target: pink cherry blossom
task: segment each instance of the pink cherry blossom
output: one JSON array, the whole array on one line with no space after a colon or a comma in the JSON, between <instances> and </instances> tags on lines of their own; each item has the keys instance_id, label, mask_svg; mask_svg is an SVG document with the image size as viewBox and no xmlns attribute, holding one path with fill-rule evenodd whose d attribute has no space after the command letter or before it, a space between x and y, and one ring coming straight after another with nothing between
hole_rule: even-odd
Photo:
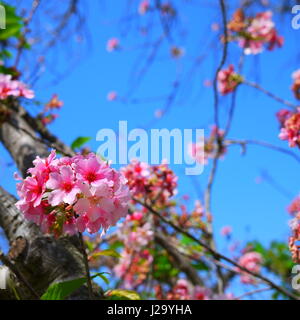
<instances>
[{"instance_id":1,"label":"pink cherry blossom","mask_svg":"<svg viewBox=\"0 0 300 320\"><path fill-rule=\"evenodd\" d=\"M120 48L120 43L119 39L115 38L112 38L108 40L106 48L108 52L111 52L116 50Z\"/></svg>"},{"instance_id":2,"label":"pink cherry blossom","mask_svg":"<svg viewBox=\"0 0 300 320\"><path fill-rule=\"evenodd\" d=\"M300 69L297 70L292 73L292 75L293 83L291 89L293 92L296 99L300 100Z\"/></svg>"},{"instance_id":3,"label":"pink cherry blossom","mask_svg":"<svg viewBox=\"0 0 300 320\"><path fill-rule=\"evenodd\" d=\"M52 123L58 118L58 114L51 114L41 117L41 120L44 126L46 126Z\"/></svg>"},{"instance_id":4,"label":"pink cherry blossom","mask_svg":"<svg viewBox=\"0 0 300 320\"><path fill-rule=\"evenodd\" d=\"M207 159L204 150L205 143L203 139L202 141L204 142L198 141L195 143L190 143L188 146L188 151L191 158L195 159L195 161L201 164L207 164Z\"/></svg>"},{"instance_id":5,"label":"pink cherry blossom","mask_svg":"<svg viewBox=\"0 0 300 320\"><path fill-rule=\"evenodd\" d=\"M128 181L128 184L133 193L138 194L143 193L145 192L145 188L147 177L151 176L150 175L150 168L147 163L139 162L137 160L133 159L130 164L126 167L122 169L122 173L123 172Z\"/></svg>"},{"instance_id":6,"label":"pink cherry blossom","mask_svg":"<svg viewBox=\"0 0 300 320\"><path fill-rule=\"evenodd\" d=\"M25 84L21 82L17 82L18 94L19 97L24 97L28 99L33 99L34 97L35 96L33 91L28 88Z\"/></svg>"},{"instance_id":7,"label":"pink cherry blossom","mask_svg":"<svg viewBox=\"0 0 300 320\"><path fill-rule=\"evenodd\" d=\"M195 161L201 164L205 165L208 163L208 159L212 159L216 156L221 157L226 153L227 149L223 146L221 150L218 150L217 139L218 138L223 138L224 134L224 130L220 129L217 129L215 125L211 127L211 132L209 137L204 139L203 138L199 139L196 143L190 143L188 147L188 151L191 158L195 159Z\"/></svg>"},{"instance_id":8,"label":"pink cherry blossom","mask_svg":"<svg viewBox=\"0 0 300 320\"><path fill-rule=\"evenodd\" d=\"M48 196L49 202L52 206L56 206L63 202L67 204L74 204L77 196L81 191L75 179L75 175L71 167L67 166L63 166L59 168L59 172L53 172L49 174L49 179L46 184L47 188L52 190Z\"/></svg>"},{"instance_id":9,"label":"pink cherry blossom","mask_svg":"<svg viewBox=\"0 0 300 320\"><path fill-rule=\"evenodd\" d=\"M151 224L147 222L140 226L134 231L130 231L127 237L125 234L125 237L119 236L124 239L123 240L126 246L132 246L136 250L139 248L145 247L153 238L154 233L152 229Z\"/></svg>"},{"instance_id":10,"label":"pink cherry blossom","mask_svg":"<svg viewBox=\"0 0 300 320\"><path fill-rule=\"evenodd\" d=\"M57 166L60 162L56 159L56 153L53 149L47 158L40 158L38 155L36 158L33 162L34 166L33 168L28 169L28 173L29 173L34 176L38 175L38 173L43 174L41 175L46 175L46 179L50 178L49 177L49 173L58 170Z\"/></svg>"},{"instance_id":11,"label":"pink cherry blossom","mask_svg":"<svg viewBox=\"0 0 300 320\"><path fill-rule=\"evenodd\" d=\"M292 114L292 112L290 110L282 109L276 113L276 116L281 125L282 126L283 126L285 122Z\"/></svg>"},{"instance_id":12,"label":"pink cherry blossom","mask_svg":"<svg viewBox=\"0 0 300 320\"><path fill-rule=\"evenodd\" d=\"M93 157L89 157L81 159L76 163L77 178L80 180L93 186L97 186L97 183L101 183L101 181L110 171L108 166L105 162L101 161L96 157L92 156Z\"/></svg>"},{"instance_id":13,"label":"pink cherry blossom","mask_svg":"<svg viewBox=\"0 0 300 320\"><path fill-rule=\"evenodd\" d=\"M46 188L45 186L43 174L39 173L33 177L28 177L24 180L21 182L17 184L17 190L18 194L22 199L19 203L19 204L23 204L32 205L32 207L36 208L37 207L41 204L42 198Z\"/></svg>"},{"instance_id":14,"label":"pink cherry blossom","mask_svg":"<svg viewBox=\"0 0 300 320\"><path fill-rule=\"evenodd\" d=\"M154 116L159 119L160 118L164 115L164 111L160 109L157 109L156 111L155 109Z\"/></svg>"},{"instance_id":15,"label":"pink cherry blossom","mask_svg":"<svg viewBox=\"0 0 300 320\"><path fill-rule=\"evenodd\" d=\"M215 22L211 24L211 30L214 31L219 31L220 29L220 24L216 22Z\"/></svg>"},{"instance_id":16,"label":"pink cherry blossom","mask_svg":"<svg viewBox=\"0 0 300 320\"><path fill-rule=\"evenodd\" d=\"M234 91L236 88L242 81L241 77L237 74L236 74L234 70L234 66L232 64L226 69L221 70L218 74L218 80L219 90L223 96L229 93Z\"/></svg>"},{"instance_id":17,"label":"pink cherry blossom","mask_svg":"<svg viewBox=\"0 0 300 320\"><path fill-rule=\"evenodd\" d=\"M300 213L300 197L298 196L297 196L288 207L287 210L292 216L295 216Z\"/></svg>"},{"instance_id":18,"label":"pink cherry blossom","mask_svg":"<svg viewBox=\"0 0 300 320\"><path fill-rule=\"evenodd\" d=\"M224 236L229 236L232 232L232 227L230 226L224 226L221 230L221 235Z\"/></svg>"},{"instance_id":19,"label":"pink cherry blossom","mask_svg":"<svg viewBox=\"0 0 300 320\"><path fill-rule=\"evenodd\" d=\"M272 50L277 47L282 47L284 40L282 36L279 36L275 27L275 24L272 19L272 12L268 11L259 13L255 16L246 18L243 11L239 8L235 13L232 20L228 23L228 28L230 32L230 38L238 41L240 47L244 49L245 54L258 54L262 52L265 48L268 50Z\"/></svg>"},{"instance_id":20,"label":"pink cherry blossom","mask_svg":"<svg viewBox=\"0 0 300 320\"><path fill-rule=\"evenodd\" d=\"M168 299L171 300L179 298L181 300L189 300L191 299L190 292L190 288L191 290L189 283L184 279L179 279L176 284L174 288L173 287L173 292L170 292L168 295Z\"/></svg>"},{"instance_id":21,"label":"pink cherry blossom","mask_svg":"<svg viewBox=\"0 0 300 320\"><path fill-rule=\"evenodd\" d=\"M118 96L116 91L112 91L108 93L107 96L107 100L110 101L114 101L116 100Z\"/></svg>"},{"instance_id":22,"label":"pink cherry blossom","mask_svg":"<svg viewBox=\"0 0 300 320\"><path fill-rule=\"evenodd\" d=\"M300 69L297 70L292 73L292 77L295 81L296 80L300 79Z\"/></svg>"},{"instance_id":23,"label":"pink cherry blossom","mask_svg":"<svg viewBox=\"0 0 300 320\"><path fill-rule=\"evenodd\" d=\"M179 300L230 300L235 298L231 293L220 295L216 295L209 289L204 287L198 286L194 286L189 282L185 279L178 279L176 283L172 289L167 293L165 298L162 292L162 289L159 285L156 289L156 299Z\"/></svg>"},{"instance_id":24,"label":"pink cherry blossom","mask_svg":"<svg viewBox=\"0 0 300 320\"><path fill-rule=\"evenodd\" d=\"M114 272L117 276L123 280L123 285L125 289L132 289L137 286L141 284L146 279L151 267L152 261L153 263L153 258L149 251L147 249L140 251L136 252L131 250L124 250L121 254L121 258L118 263L114 268Z\"/></svg>"},{"instance_id":25,"label":"pink cherry blossom","mask_svg":"<svg viewBox=\"0 0 300 320\"><path fill-rule=\"evenodd\" d=\"M279 137L282 140L286 140L289 142L289 146L292 147L300 147L300 111L293 112L281 110L279 114L277 114L277 116L280 122L281 126Z\"/></svg>"},{"instance_id":26,"label":"pink cherry blossom","mask_svg":"<svg viewBox=\"0 0 300 320\"><path fill-rule=\"evenodd\" d=\"M8 75L0 74L0 99L5 99L9 96L18 96L17 82L12 80L12 79L11 75Z\"/></svg>"},{"instance_id":27,"label":"pink cherry blossom","mask_svg":"<svg viewBox=\"0 0 300 320\"><path fill-rule=\"evenodd\" d=\"M127 216L123 222L118 224L118 229L117 233L118 239L124 243L124 248L121 254L122 257L114 269L116 275L124 280L124 288L131 289L140 284L147 276L151 264L153 260L153 258L149 250L153 244L154 238L153 224L148 221L146 213L148 211L142 208L142 211L137 211Z\"/></svg>"},{"instance_id":28,"label":"pink cherry blossom","mask_svg":"<svg viewBox=\"0 0 300 320\"><path fill-rule=\"evenodd\" d=\"M63 101L59 100L59 98L57 94L53 94L53 95L49 102L45 105L45 109L46 111L54 109L60 109L63 105L64 104Z\"/></svg>"},{"instance_id":29,"label":"pink cherry blossom","mask_svg":"<svg viewBox=\"0 0 300 320\"><path fill-rule=\"evenodd\" d=\"M29 99L35 98L34 97L34 92L28 88L25 84L19 81L15 80L13 80L11 75L0 74L0 98L1 100L5 99L10 96L19 97L23 97Z\"/></svg>"},{"instance_id":30,"label":"pink cherry blossom","mask_svg":"<svg viewBox=\"0 0 300 320\"><path fill-rule=\"evenodd\" d=\"M80 215L85 214L89 220L87 226L90 230L99 229L95 226L101 225L104 230L116 222L112 220L113 218L113 211L115 210L114 199L110 197L111 192L112 182L108 181L107 179L103 179L96 187L89 188L87 184L82 184L81 188L84 196L84 198L79 199L75 206L74 205L74 210Z\"/></svg>"},{"instance_id":31,"label":"pink cherry blossom","mask_svg":"<svg viewBox=\"0 0 300 320\"><path fill-rule=\"evenodd\" d=\"M203 81L203 85L208 88L212 86L213 82L211 80L207 79Z\"/></svg>"},{"instance_id":32,"label":"pink cherry blossom","mask_svg":"<svg viewBox=\"0 0 300 320\"><path fill-rule=\"evenodd\" d=\"M243 267L253 272L258 273L260 272L261 266L263 259L260 253L256 252L247 252L239 259L238 263ZM240 271L241 275L241 282L247 284L255 284L256 281L254 277L253 277L248 273L239 269L238 270Z\"/></svg>"},{"instance_id":33,"label":"pink cherry blossom","mask_svg":"<svg viewBox=\"0 0 300 320\"><path fill-rule=\"evenodd\" d=\"M133 214L127 215L126 219L132 221L138 221L142 219L144 215L143 214L143 213L139 211L134 211L136 212L131 213Z\"/></svg>"},{"instance_id":34,"label":"pink cherry blossom","mask_svg":"<svg viewBox=\"0 0 300 320\"><path fill-rule=\"evenodd\" d=\"M178 178L171 169L170 170L167 164L163 163L159 165L150 166L145 163L139 162L136 160L132 160L130 164L126 167L122 168L121 170L128 181L128 185L134 196L138 198L143 197L141 198L147 197L150 199L155 199L157 205L165 205L169 198L177 193L177 182Z\"/></svg>"},{"instance_id":35,"label":"pink cherry blossom","mask_svg":"<svg viewBox=\"0 0 300 320\"><path fill-rule=\"evenodd\" d=\"M150 4L149 0L144 0L140 2L139 6L138 11L140 15L143 15L148 12L150 8Z\"/></svg>"}]
</instances>

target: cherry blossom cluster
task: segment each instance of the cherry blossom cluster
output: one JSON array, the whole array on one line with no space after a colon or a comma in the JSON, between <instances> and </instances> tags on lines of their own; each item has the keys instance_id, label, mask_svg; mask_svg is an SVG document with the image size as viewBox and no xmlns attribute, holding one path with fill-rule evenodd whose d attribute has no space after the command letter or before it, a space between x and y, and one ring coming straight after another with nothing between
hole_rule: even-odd
<instances>
[{"instance_id":1,"label":"cherry blossom cluster","mask_svg":"<svg viewBox=\"0 0 300 320\"><path fill-rule=\"evenodd\" d=\"M292 232L292 234L289 239L289 248L291 252L293 261L299 264L300 260L300 245L299 247L300 235L300 198L298 195L287 208L288 212L294 217L289 221L289 225Z\"/></svg>"},{"instance_id":2,"label":"cherry blossom cluster","mask_svg":"<svg viewBox=\"0 0 300 320\"><path fill-rule=\"evenodd\" d=\"M123 280L124 287L127 289L133 289L140 285L146 278L150 270L150 268L153 258L149 250L149 248L154 238L154 234L152 224L146 219L144 211L136 211L127 216L124 222L118 226L118 239L124 243L124 248L121 254L121 258L116 266L115 265L114 271L117 276Z\"/></svg>"},{"instance_id":3,"label":"cherry blossom cluster","mask_svg":"<svg viewBox=\"0 0 300 320\"><path fill-rule=\"evenodd\" d=\"M58 116L58 114L54 113L53 114L54 110L58 110L62 108L63 104L64 104L63 101L59 100L59 98L57 94L53 94L53 95L50 100L45 106L44 110L38 116L38 117L45 126L51 124Z\"/></svg>"},{"instance_id":4,"label":"cherry blossom cluster","mask_svg":"<svg viewBox=\"0 0 300 320\"><path fill-rule=\"evenodd\" d=\"M123 284L124 288L128 290L136 288L144 282L151 269L151 265L153 261L153 257L148 249L145 249L141 251L135 252L127 248L122 252L121 257L118 264L114 267L114 271L117 277L123 280Z\"/></svg>"},{"instance_id":5,"label":"cherry blossom cluster","mask_svg":"<svg viewBox=\"0 0 300 320\"><path fill-rule=\"evenodd\" d=\"M216 157L216 156L221 157L225 154L227 150L225 146L221 146L221 150L219 150L220 148L218 144L218 139L222 140L224 135L224 131L220 129L216 129L218 128L216 126L212 126L211 132L209 138L204 138L204 141L202 140L196 142L189 145L189 152L190 156L198 162L204 165L208 163L208 159L210 158L212 159Z\"/></svg>"},{"instance_id":6,"label":"cherry blossom cluster","mask_svg":"<svg viewBox=\"0 0 300 320\"><path fill-rule=\"evenodd\" d=\"M160 300L230 300L234 298L232 294L225 294L221 296L219 295L214 295L211 290L200 286L194 286L185 279L178 279L172 290L164 294L161 286L157 285L155 289L156 298Z\"/></svg>"},{"instance_id":7,"label":"cherry blossom cluster","mask_svg":"<svg viewBox=\"0 0 300 320\"><path fill-rule=\"evenodd\" d=\"M300 214L300 197L298 197L300 196L296 197L288 207L287 210L292 216L296 216L299 212Z\"/></svg>"},{"instance_id":8,"label":"cherry blossom cluster","mask_svg":"<svg viewBox=\"0 0 300 320\"><path fill-rule=\"evenodd\" d=\"M136 160L132 160L128 166L121 169L128 182L129 187L134 197L143 199L146 198L151 200L155 200L155 204L158 206L164 206L172 196L176 194L177 183L178 177L174 173L168 166L167 164L163 163L159 165L150 166L147 164Z\"/></svg>"},{"instance_id":9,"label":"cherry blossom cluster","mask_svg":"<svg viewBox=\"0 0 300 320\"><path fill-rule=\"evenodd\" d=\"M292 234L289 239L289 248L292 255L292 258L295 263L300 263L300 248L299 244L300 238L300 214L299 211L293 219L289 221L289 225L291 229L292 233Z\"/></svg>"},{"instance_id":10,"label":"cherry blossom cluster","mask_svg":"<svg viewBox=\"0 0 300 320\"><path fill-rule=\"evenodd\" d=\"M153 239L153 234L152 227L150 222L144 222L143 217L144 213L140 211L135 211L135 212L127 216L125 222L119 225L118 234L118 238L123 242L125 246L134 248L134 250L139 251L144 247L148 245Z\"/></svg>"},{"instance_id":11,"label":"cherry blossom cluster","mask_svg":"<svg viewBox=\"0 0 300 320\"><path fill-rule=\"evenodd\" d=\"M0 74L0 99L3 100L9 97L14 97L18 98L19 97L23 97L29 99L35 98L34 97L34 92L28 88L25 84L20 81L16 80L13 80L12 75Z\"/></svg>"},{"instance_id":12,"label":"cherry blossom cluster","mask_svg":"<svg viewBox=\"0 0 300 320\"><path fill-rule=\"evenodd\" d=\"M289 142L289 146L292 147L296 147L296 146L300 147L300 111L298 110L295 112L283 109L284 110L280 110L277 114L278 121L280 122L281 128L280 132L279 137L282 140L286 140Z\"/></svg>"},{"instance_id":13,"label":"cherry blossom cluster","mask_svg":"<svg viewBox=\"0 0 300 320\"><path fill-rule=\"evenodd\" d=\"M279 36L275 27L275 24L272 19L272 12L270 11L262 12L253 17L245 17L243 10L239 9L234 13L232 20L228 24L228 30L230 31L229 40L237 40L239 44L244 50L245 54L257 54L262 52L265 48L268 50L272 50L277 47L281 47L284 40L282 36Z\"/></svg>"},{"instance_id":14,"label":"cherry blossom cluster","mask_svg":"<svg viewBox=\"0 0 300 320\"><path fill-rule=\"evenodd\" d=\"M234 91L239 84L242 83L243 80L241 76L237 74L234 70L234 66L232 64L226 69L221 70L218 74L218 82L219 90L221 94L225 95Z\"/></svg>"},{"instance_id":15,"label":"cherry blossom cluster","mask_svg":"<svg viewBox=\"0 0 300 320\"><path fill-rule=\"evenodd\" d=\"M206 231L207 227L207 225L204 219L205 212L204 208L202 204L199 200L196 200L193 209L190 211L188 211L187 206L183 204L179 205L179 207L180 211L178 211L176 207L175 208L176 203L174 203L174 207L170 210L169 209L170 216L172 219L178 223L178 225L184 229L189 228L196 228L201 230Z\"/></svg>"},{"instance_id":16,"label":"cherry blossom cluster","mask_svg":"<svg viewBox=\"0 0 300 320\"><path fill-rule=\"evenodd\" d=\"M61 109L61 108L63 105L64 104L63 101L59 100L59 98L57 94L53 94L53 95L50 100L45 106L45 111L47 111L57 109Z\"/></svg>"},{"instance_id":17,"label":"cherry blossom cluster","mask_svg":"<svg viewBox=\"0 0 300 320\"><path fill-rule=\"evenodd\" d=\"M56 152L53 150L47 159L43 159L38 157L33 161L34 167L28 170L28 175L24 180L16 175L16 178L22 181L17 184L17 191L20 198L16 205L20 211L22 211L27 219L36 223L46 233L52 233L57 236L64 234L73 234L87 230L90 233L95 233L102 229L104 233L109 227L115 225L120 218L126 216L128 209L128 203L130 198L130 194L125 177L120 173L110 167L109 164L99 159L95 154L91 153L86 156L78 155L71 157L56 158Z\"/></svg>"},{"instance_id":18,"label":"cherry blossom cluster","mask_svg":"<svg viewBox=\"0 0 300 320\"><path fill-rule=\"evenodd\" d=\"M46 126L52 123L58 118L58 114L50 114L46 115L43 115L40 119L44 126Z\"/></svg>"},{"instance_id":19,"label":"cherry blossom cluster","mask_svg":"<svg viewBox=\"0 0 300 320\"><path fill-rule=\"evenodd\" d=\"M293 92L296 99L300 100L300 69L292 73L293 84L292 85L291 89Z\"/></svg>"},{"instance_id":20,"label":"cherry blossom cluster","mask_svg":"<svg viewBox=\"0 0 300 320\"><path fill-rule=\"evenodd\" d=\"M253 252L248 252L241 256L238 262L240 266L241 266L255 273L259 273L263 262L263 259L260 253L252 251ZM241 282L245 284L254 284L256 283L256 279L248 273L242 270L238 269L241 275Z\"/></svg>"}]
</instances>

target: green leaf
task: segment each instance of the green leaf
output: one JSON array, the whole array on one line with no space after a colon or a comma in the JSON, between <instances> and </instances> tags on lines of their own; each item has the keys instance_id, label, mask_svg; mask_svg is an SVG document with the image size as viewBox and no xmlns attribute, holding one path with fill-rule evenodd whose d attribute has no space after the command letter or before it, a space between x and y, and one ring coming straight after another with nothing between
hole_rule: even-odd
<instances>
[{"instance_id":1,"label":"green leaf","mask_svg":"<svg viewBox=\"0 0 300 320\"><path fill-rule=\"evenodd\" d=\"M2 2L0 2L0 4L4 6L5 10L5 17L6 29L1 29L0 32L0 40L5 41L3 40L7 40L12 37L17 38L21 35L21 30L23 26L23 21L21 17L17 15L16 10L15 8L6 4Z\"/></svg>"},{"instance_id":2,"label":"green leaf","mask_svg":"<svg viewBox=\"0 0 300 320\"><path fill-rule=\"evenodd\" d=\"M110 290L105 293L105 296L110 300L141 300L141 298L137 292L129 290L117 289L113 290Z\"/></svg>"},{"instance_id":3,"label":"green leaf","mask_svg":"<svg viewBox=\"0 0 300 320\"><path fill-rule=\"evenodd\" d=\"M181 241L182 244L184 245L188 245L192 243L194 243L193 239L192 239L189 237L185 235L183 235Z\"/></svg>"},{"instance_id":4,"label":"green leaf","mask_svg":"<svg viewBox=\"0 0 300 320\"><path fill-rule=\"evenodd\" d=\"M124 243L118 240L114 242L110 245L110 248L114 250L120 248L124 246Z\"/></svg>"},{"instance_id":5,"label":"green leaf","mask_svg":"<svg viewBox=\"0 0 300 320\"><path fill-rule=\"evenodd\" d=\"M77 278L79 279L75 279L67 281L56 283L50 285L46 292L42 295L41 300L62 300L69 296L72 293L81 287L87 281L86 278Z\"/></svg>"},{"instance_id":6,"label":"green leaf","mask_svg":"<svg viewBox=\"0 0 300 320\"><path fill-rule=\"evenodd\" d=\"M209 266L203 262L201 261L198 262L191 265L196 269L199 270L209 271Z\"/></svg>"},{"instance_id":7,"label":"green leaf","mask_svg":"<svg viewBox=\"0 0 300 320\"><path fill-rule=\"evenodd\" d=\"M164 282L165 280L170 278L170 276L174 277L178 275L179 271L176 267L175 269L171 263L170 263L169 259L168 254L155 251L154 256L154 272L153 274L154 278L161 282Z\"/></svg>"},{"instance_id":8,"label":"green leaf","mask_svg":"<svg viewBox=\"0 0 300 320\"><path fill-rule=\"evenodd\" d=\"M7 40L9 38L14 37L18 37L20 35L20 31L22 27L22 25L17 23L18 24L8 25L7 25L6 29L2 30L0 30L0 40Z\"/></svg>"},{"instance_id":9,"label":"green leaf","mask_svg":"<svg viewBox=\"0 0 300 320\"><path fill-rule=\"evenodd\" d=\"M27 50L31 49L31 45L27 42L25 42L24 44L23 42L22 48L27 49Z\"/></svg>"},{"instance_id":10,"label":"green leaf","mask_svg":"<svg viewBox=\"0 0 300 320\"><path fill-rule=\"evenodd\" d=\"M109 284L109 281L105 275L104 277L104 274L105 272L101 273L98 273L97 276L101 278L106 284Z\"/></svg>"},{"instance_id":11,"label":"green leaf","mask_svg":"<svg viewBox=\"0 0 300 320\"><path fill-rule=\"evenodd\" d=\"M82 147L85 144L93 138L89 137L78 137L71 145L72 150L78 149Z\"/></svg>"},{"instance_id":12,"label":"green leaf","mask_svg":"<svg viewBox=\"0 0 300 320\"><path fill-rule=\"evenodd\" d=\"M4 6L6 15L6 23L10 23L9 24L17 22L22 22L22 18L16 14L16 8L7 4L2 1L0 1L0 5Z\"/></svg>"},{"instance_id":13,"label":"green leaf","mask_svg":"<svg viewBox=\"0 0 300 320\"><path fill-rule=\"evenodd\" d=\"M7 50L4 50L0 52L0 58L2 59L7 58L11 58L12 57L12 53Z\"/></svg>"},{"instance_id":14,"label":"green leaf","mask_svg":"<svg viewBox=\"0 0 300 320\"><path fill-rule=\"evenodd\" d=\"M85 244L88 250L91 252L94 250L94 244L90 241L85 241Z\"/></svg>"},{"instance_id":15,"label":"green leaf","mask_svg":"<svg viewBox=\"0 0 300 320\"><path fill-rule=\"evenodd\" d=\"M78 289L87 282L87 278L79 278L71 280L55 283L49 286L46 292L42 295L41 300L62 300L66 298L71 294ZM91 279L98 277L102 278L106 283L109 283L108 279L103 275L106 272L101 272L103 273L98 273L92 276Z\"/></svg>"},{"instance_id":16,"label":"green leaf","mask_svg":"<svg viewBox=\"0 0 300 320\"><path fill-rule=\"evenodd\" d=\"M95 253L91 255L92 258L96 258L100 256L110 256L118 258L122 257L121 256L119 253L114 250L110 249L105 250L101 251Z\"/></svg>"}]
</instances>

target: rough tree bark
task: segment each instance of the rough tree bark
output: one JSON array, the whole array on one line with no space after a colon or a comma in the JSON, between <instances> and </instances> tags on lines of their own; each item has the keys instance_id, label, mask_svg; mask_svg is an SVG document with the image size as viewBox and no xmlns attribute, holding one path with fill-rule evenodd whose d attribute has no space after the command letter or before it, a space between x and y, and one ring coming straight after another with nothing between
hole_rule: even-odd
<instances>
[{"instance_id":1,"label":"rough tree bark","mask_svg":"<svg viewBox=\"0 0 300 320\"><path fill-rule=\"evenodd\" d=\"M0 224L9 242L13 246L10 257L14 264L26 278L36 292L40 295L44 293L47 288L51 283L85 276L84 267L82 256L79 250L79 243L77 237L67 237L58 239L42 234L37 226L24 219L22 214L15 208L16 199L2 188L0 186ZM8 119L0 125L0 140L7 149L16 163L23 176L26 176L27 169L32 166L32 160L38 155L42 157L47 156L49 152L46 146L36 134L32 127L24 120L22 108L15 105L10 111ZM75 293L69 298L74 299L88 299L88 289L84 286ZM33 297L26 288L20 287L23 298L32 299ZM22 250L18 250L17 243L21 239L26 244Z\"/></svg>"}]
</instances>

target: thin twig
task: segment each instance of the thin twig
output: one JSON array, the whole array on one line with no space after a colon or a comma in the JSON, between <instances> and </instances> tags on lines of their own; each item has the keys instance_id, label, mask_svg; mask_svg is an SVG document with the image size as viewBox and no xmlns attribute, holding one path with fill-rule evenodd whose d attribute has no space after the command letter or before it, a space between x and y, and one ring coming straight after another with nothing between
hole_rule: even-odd
<instances>
[{"instance_id":1,"label":"thin twig","mask_svg":"<svg viewBox=\"0 0 300 320\"><path fill-rule=\"evenodd\" d=\"M280 103L285 105L290 108L295 109L299 108L299 106L292 103L291 102L281 98L270 92L262 87L258 84L253 82L251 82L247 80L243 80L243 82L242 83L247 85L260 91L271 98Z\"/></svg>"},{"instance_id":2,"label":"thin twig","mask_svg":"<svg viewBox=\"0 0 300 320\"><path fill-rule=\"evenodd\" d=\"M218 119L219 112L218 107L219 109L219 103L218 82L218 75L221 70L226 62L228 49L228 39L227 20L226 13L225 2L224 0L220 0L219 2L221 7L223 25L224 39L224 44L223 49L222 58L215 74L214 81L213 80L214 98L214 102L215 122L216 126L219 127L219 117Z\"/></svg>"},{"instance_id":3,"label":"thin twig","mask_svg":"<svg viewBox=\"0 0 300 320\"><path fill-rule=\"evenodd\" d=\"M239 87L238 85L232 94L230 109L229 111L228 118L225 128L223 137L226 137L229 132L232 125L232 121L233 121L236 104L236 100ZM238 73L240 74L242 71L242 69L244 61L244 52L243 52L240 58L238 68Z\"/></svg>"},{"instance_id":4,"label":"thin twig","mask_svg":"<svg viewBox=\"0 0 300 320\"><path fill-rule=\"evenodd\" d=\"M88 258L84 242L83 238L82 233L79 233L79 237L81 249L83 256L83 258L85 269L86 274L87 278L87 282L89 294L90 299L93 300L94 296L93 295L93 291L92 284L89 267L88 262Z\"/></svg>"},{"instance_id":5,"label":"thin twig","mask_svg":"<svg viewBox=\"0 0 300 320\"><path fill-rule=\"evenodd\" d=\"M223 27L224 39L223 37L224 43L222 57L219 65L216 71L213 84L214 98L214 118L217 134L216 136L218 148L217 153L213 161L213 164L209 178L207 187L205 191L205 207L206 213L208 217L208 230L210 234L210 238L209 240L211 248L215 250L215 245L213 237L213 231L211 215L211 196L213 183L216 175L218 164L218 160L219 154L222 148L222 143L218 135L219 123L219 102L218 81L218 77L219 73L223 67L226 62L228 49L228 37L227 22L225 0L219 0L222 16ZM217 266L217 270L219 293L222 294L224 290L222 270Z\"/></svg>"},{"instance_id":6,"label":"thin twig","mask_svg":"<svg viewBox=\"0 0 300 320\"><path fill-rule=\"evenodd\" d=\"M17 46L17 50L16 57L14 65L15 68L17 68L20 61L21 55L23 51L24 47L25 38L26 34L31 30L28 27L33 18L34 15L40 4L40 0L33 0L30 12L29 13L28 17L24 19L24 30L19 38L19 42Z\"/></svg>"},{"instance_id":7,"label":"thin twig","mask_svg":"<svg viewBox=\"0 0 300 320\"><path fill-rule=\"evenodd\" d=\"M251 144L260 146L277 151L285 154L290 156L296 160L298 162L300 162L300 157L295 153L294 152L284 148L271 144L267 142L255 140L239 140L229 139L225 141L224 144L225 145L229 146L230 145L240 145L244 150L246 145Z\"/></svg>"},{"instance_id":8,"label":"thin twig","mask_svg":"<svg viewBox=\"0 0 300 320\"><path fill-rule=\"evenodd\" d=\"M268 291L272 289L269 285L268 287L257 289L246 293L236 298L233 299L236 300L240 300L245 297L251 295L262 292Z\"/></svg>"}]
</instances>

